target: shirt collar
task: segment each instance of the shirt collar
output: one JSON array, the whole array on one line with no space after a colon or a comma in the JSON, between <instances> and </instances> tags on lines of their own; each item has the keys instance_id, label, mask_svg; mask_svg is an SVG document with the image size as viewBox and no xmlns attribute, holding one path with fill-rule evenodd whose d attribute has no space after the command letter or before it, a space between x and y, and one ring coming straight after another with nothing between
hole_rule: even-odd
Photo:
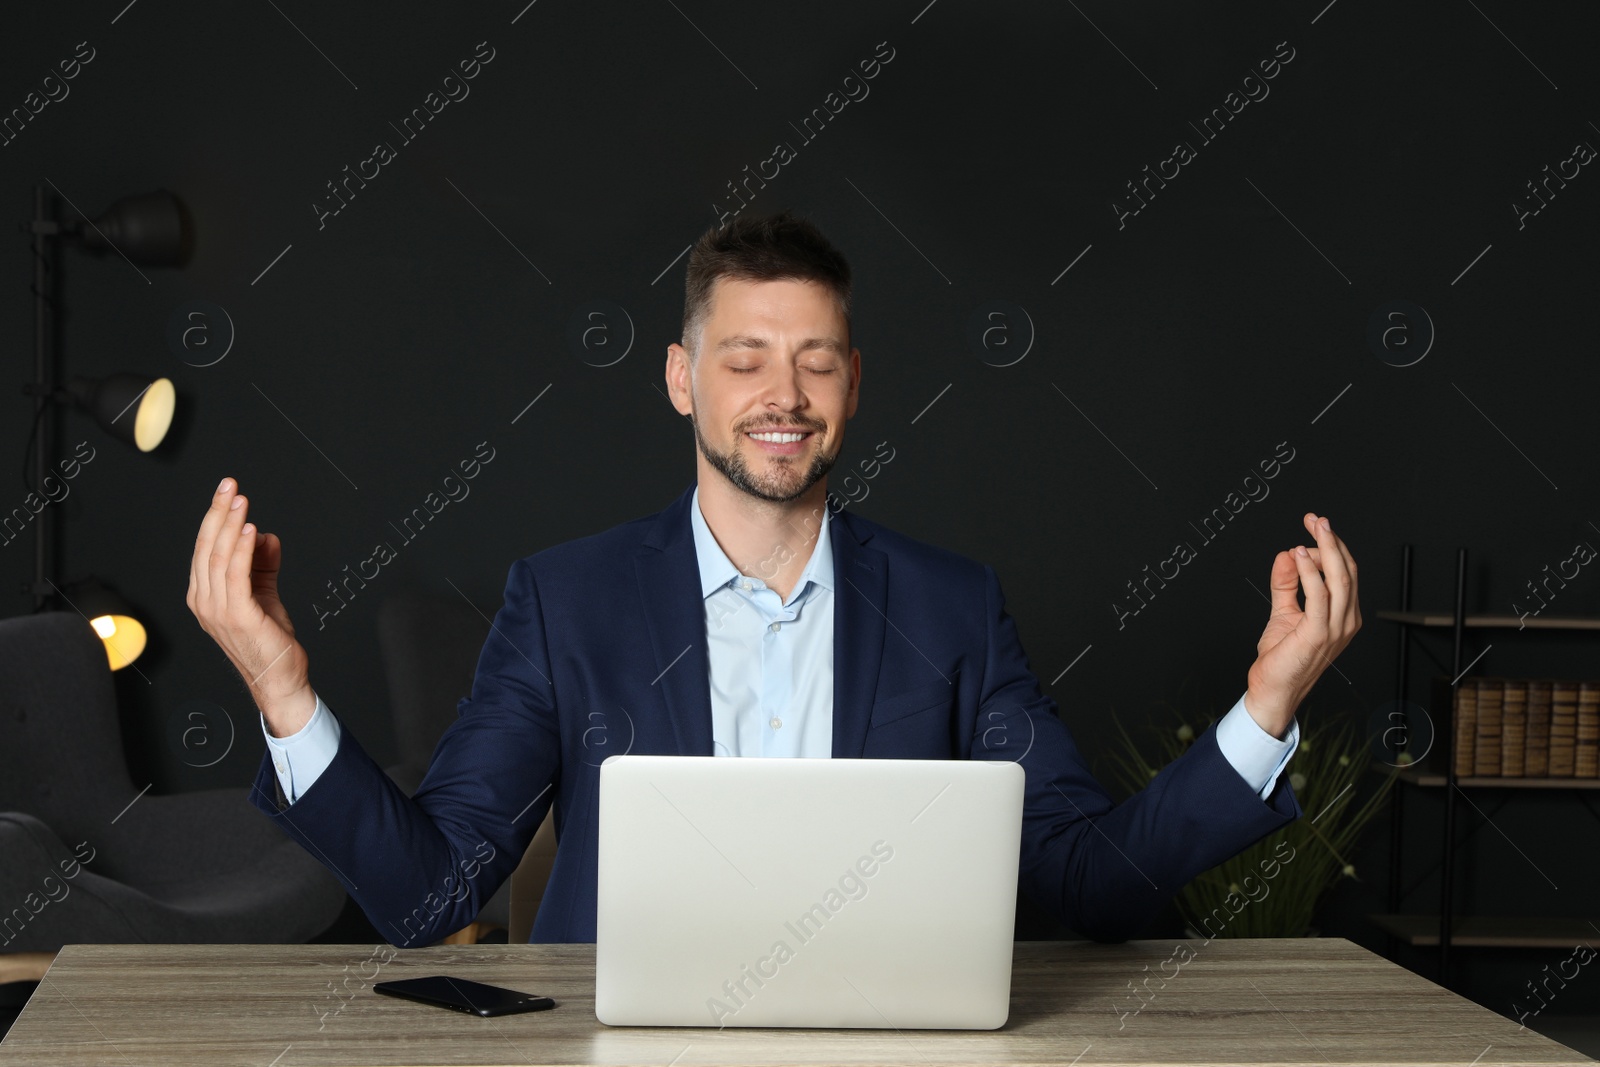
<instances>
[{"instance_id":1,"label":"shirt collar","mask_svg":"<svg viewBox=\"0 0 1600 1067\"><path fill-rule=\"evenodd\" d=\"M704 598L738 578L745 577L728 558L712 534L699 506L698 484L693 493L690 517ZM825 502L823 516L810 557L796 584L796 589L804 592L808 580L832 592L834 588L834 569L830 535L831 515Z\"/></svg>"}]
</instances>

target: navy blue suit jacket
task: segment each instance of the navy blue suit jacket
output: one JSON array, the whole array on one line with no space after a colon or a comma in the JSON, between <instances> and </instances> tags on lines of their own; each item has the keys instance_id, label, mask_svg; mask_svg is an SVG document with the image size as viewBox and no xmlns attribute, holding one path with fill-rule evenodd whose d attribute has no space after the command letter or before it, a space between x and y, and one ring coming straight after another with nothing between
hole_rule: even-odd
<instances>
[{"instance_id":1,"label":"navy blue suit jacket","mask_svg":"<svg viewBox=\"0 0 1600 1067\"><path fill-rule=\"evenodd\" d=\"M517 864L553 802L559 850L530 938L537 943L595 940L598 765L614 753L712 755L705 613L690 521L692 485L660 512L513 562L473 683L414 797L405 796L344 728L335 759L293 805L287 805L270 759L263 757L251 801L334 872L380 931L397 945L424 945L468 924ZM1027 774L1018 884L1040 907L1083 936L1110 942L1134 936L1187 881L1303 814L1284 774L1264 802L1219 751L1212 723L1187 752L1119 806L1097 780L1030 669L993 568L841 510L830 520L835 569L833 757L1018 760Z\"/></svg>"}]
</instances>

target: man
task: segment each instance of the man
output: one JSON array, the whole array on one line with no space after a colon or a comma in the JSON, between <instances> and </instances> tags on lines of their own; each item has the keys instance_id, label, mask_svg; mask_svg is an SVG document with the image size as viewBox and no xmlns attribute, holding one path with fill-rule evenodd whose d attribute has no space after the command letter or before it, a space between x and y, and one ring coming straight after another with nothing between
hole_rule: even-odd
<instances>
[{"instance_id":1,"label":"man","mask_svg":"<svg viewBox=\"0 0 1600 1067\"><path fill-rule=\"evenodd\" d=\"M860 352L851 346L849 265L813 226L788 214L738 220L701 236L688 263L682 344L669 344L665 376L672 404L694 425L697 482L659 513L516 560L472 685L414 797L407 797L373 762L310 686L306 657L276 591L282 544L245 521L247 503L226 477L199 527L187 604L248 682L269 741L251 801L334 871L380 931L402 944L425 944L467 924L515 866L553 802L559 848L531 940L592 942L595 931L598 774L610 751L686 755L1016 759L1027 773L1019 877L1024 892L1067 926L1097 941L1134 935L1187 881L1303 814L1282 771L1299 738L1293 711L1360 626L1355 563L1324 517L1303 516L1318 545L1278 553L1271 572L1272 611L1240 702L1138 793L1117 807L1093 776L1028 666L993 569L829 506L825 480L859 400Z\"/></svg>"}]
</instances>

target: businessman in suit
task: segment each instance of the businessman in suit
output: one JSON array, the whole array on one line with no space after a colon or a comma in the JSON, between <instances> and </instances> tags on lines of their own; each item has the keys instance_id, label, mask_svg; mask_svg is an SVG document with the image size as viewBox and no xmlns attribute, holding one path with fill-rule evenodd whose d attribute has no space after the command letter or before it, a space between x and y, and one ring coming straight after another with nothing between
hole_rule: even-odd
<instances>
[{"instance_id":1,"label":"businessman in suit","mask_svg":"<svg viewBox=\"0 0 1600 1067\"><path fill-rule=\"evenodd\" d=\"M310 685L306 653L276 592L282 544L246 521L247 501L225 477L199 527L187 604L244 677L261 712L267 748L250 800L339 877L376 926L397 945L425 945L467 924L514 868L553 803L559 850L531 937L537 942L595 939L598 766L609 752L815 758L1014 759L1027 773L1019 877L1024 893L1068 927L1100 942L1130 938L1189 880L1303 814L1282 770L1300 737L1294 710L1360 626L1354 559L1323 517L1302 517L1316 544L1278 552L1271 569L1272 610L1239 702L1134 796L1114 806L1030 669L993 568L835 508L825 485L858 402L862 360L850 341L850 270L843 256L808 222L786 213L737 219L700 237L687 268L683 343L668 346L665 377L671 402L691 422L697 445L696 480L660 512L515 560L472 684L414 796L407 797L378 767Z\"/></svg>"}]
</instances>

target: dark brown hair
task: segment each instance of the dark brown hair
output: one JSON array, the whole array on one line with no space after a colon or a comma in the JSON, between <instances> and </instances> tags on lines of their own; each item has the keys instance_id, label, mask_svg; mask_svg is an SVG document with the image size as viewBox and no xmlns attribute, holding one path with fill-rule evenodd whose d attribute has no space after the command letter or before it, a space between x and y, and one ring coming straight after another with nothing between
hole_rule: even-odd
<instances>
[{"instance_id":1,"label":"dark brown hair","mask_svg":"<svg viewBox=\"0 0 1600 1067\"><path fill-rule=\"evenodd\" d=\"M692 363L697 357L701 331L709 315L713 285L718 278L762 281L794 279L817 282L832 291L844 316L847 333L845 344L849 348L851 277L848 262L815 225L785 209L773 215L742 217L706 231L697 241L690 256L686 273L682 344L689 352Z\"/></svg>"}]
</instances>

